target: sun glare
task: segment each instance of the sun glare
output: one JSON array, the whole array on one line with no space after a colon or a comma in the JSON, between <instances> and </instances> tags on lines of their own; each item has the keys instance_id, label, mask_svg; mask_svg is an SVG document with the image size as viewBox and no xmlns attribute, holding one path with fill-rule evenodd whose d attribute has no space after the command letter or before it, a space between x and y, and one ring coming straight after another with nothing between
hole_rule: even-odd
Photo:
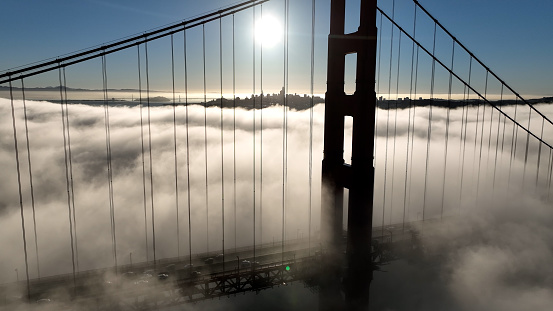
<instances>
[{"instance_id":1,"label":"sun glare","mask_svg":"<svg viewBox=\"0 0 553 311\"><path fill-rule=\"evenodd\" d=\"M283 31L282 30L280 22L277 19L270 15L267 15L262 18L258 20L255 26L255 33L256 41L261 42L263 46L269 48L274 46L281 41Z\"/></svg>"}]
</instances>

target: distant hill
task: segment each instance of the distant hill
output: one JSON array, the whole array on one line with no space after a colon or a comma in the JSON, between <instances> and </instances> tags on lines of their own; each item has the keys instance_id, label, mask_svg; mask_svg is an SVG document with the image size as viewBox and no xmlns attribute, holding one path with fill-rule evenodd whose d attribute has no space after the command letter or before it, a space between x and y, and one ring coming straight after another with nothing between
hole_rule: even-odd
<instances>
[{"instance_id":1,"label":"distant hill","mask_svg":"<svg viewBox=\"0 0 553 311\"><path fill-rule=\"evenodd\" d=\"M437 98L429 99L415 99L403 98L405 99L391 100L381 99L377 100L377 106L382 109L405 109L414 106L418 106L423 107L432 105L433 107L452 108L467 106L477 106L485 103L485 101L481 99L457 100L450 100ZM519 100L490 100L489 102L499 107L502 106L509 106L523 103ZM539 99L527 99L526 101L530 104L549 104L553 103L553 97L544 97Z\"/></svg>"},{"instance_id":2,"label":"distant hill","mask_svg":"<svg viewBox=\"0 0 553 311\"><path fill-rule=\"evenodd\" d=\"M473 106L485 103L482 99L459 100L450 100L437 98L429 99L412 99L406 98L394 100L387 100L381 98L377 100L377 106L382 109L404 109L414 106L431 106L446 108L455 108L465 106ZM273 106L282 106L284 103L283 89L277 94L273 94L255 95L255 102L251 97L231 99L231 98L215 99L211 100L206 103L206 107L221 107L228 108L237 107L245 109L256 109L265 108ZM322 97L314 96L312 100L309 95L288 94L286 98L286 105L293 110L302 110L309 109L313 103L314 105L326 102ZM150 97L149 103L156 106L172 105L172 100L162 96ZM109 102L114 105L137 106L140 99L128 100L124 100L113 98ZM495 100L490 102L497 106L508 106L522 103L520 100ZM538 104L540 103L549 104L553 103L553 97L542 97L544 98L528 99L526 101L531 104ZM61 86L49 86L47 87L25 88L26 91L52 91L59 92ZM103 100L69 100L69 103L79 103L93 105L98 105L103 104ZM104 90L98 90L67 87L66 90L72 92L101 92ZM140 92L136 89L108 89L109 92ZM0 86L0 92L7 92L10 88L6 86ZM15 86L11 88L15 91L21 90L21 88ZM143 97L142 102L143 104L147 102L147 98ZM203 102L197 103L190 103L195 104L203 105ZM185 105L182 102L176 105ZM51 100L50 101L56 102L59 100ZM149 91L154 93L157 91Z\"/></svg>"},{"instance_id":3,"label":"distant hill","mask_svg":"<svg viewBox=\"0 0 553 311\"><path fill-rule=\"evenodd\" d=\"M27 87L26 86L25 91L58 91L60 90L60 86L49 86L47 87ZM62 90L82 92L100 92L104 90L85 89L79 88L62 87ZM128 89L108 89L108 91L117 91L134 92L138 92L138 90ZM6 86L0 86L0 91L9 91L10 88ZM19 87L13 86L12 89L15 90L21 90L21 88Z\"/></svg>"}]
</instances>

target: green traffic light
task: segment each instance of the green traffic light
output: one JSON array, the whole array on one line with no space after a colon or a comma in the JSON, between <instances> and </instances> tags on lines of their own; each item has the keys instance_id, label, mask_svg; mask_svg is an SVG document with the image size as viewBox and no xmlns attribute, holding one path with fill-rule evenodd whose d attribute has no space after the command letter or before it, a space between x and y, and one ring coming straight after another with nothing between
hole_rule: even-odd
<instances>
[{"instance_id":1,"label":"green traffic light","mask_svg":"<svg viewBox=\"0 0 553 311\"><path fill-rule=\"evenodd\" d=\"M289 271L290 270L290 266L286 266L285 270L286 268L286 271Z\"/></svg>"}]
</instances>

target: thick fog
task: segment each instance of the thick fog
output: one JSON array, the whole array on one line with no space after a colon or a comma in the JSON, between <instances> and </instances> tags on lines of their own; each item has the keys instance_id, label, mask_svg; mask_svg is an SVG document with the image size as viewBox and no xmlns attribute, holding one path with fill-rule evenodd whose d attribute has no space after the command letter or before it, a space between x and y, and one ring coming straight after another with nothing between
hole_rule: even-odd
<instances>
[{"instance_id":1,"label":"thick fog","mask_svg":"<svg viewBox=\"0 0 553 311\"><path fill-rule=\"evenodd\" d=\"M374 213L374 226L400 226L405 222L444 218L451 219L439 226L427 227L421 234L435 238L426 248L428 255L425 265L404 263L391 265L389 275L375 275L373 291L390 286L397 292L376 297L373 304L395 310L427 310L437 303L455 310L543 310L553 304L553 281L550 266L553 237L549 182L551 165L550 151L522 132L488 108L484 124L477 116L477 107L451 109L433 108L431 128L428 127L428 107L417 107L415 111L378 109ZM255 150L253 132L253 110L223 110L223 158L221 154L221 111L217 108L207 108L207 129L204 128L204 108L194 104L188 110L189 180L187 164L186 111L184 105L176 108L178 196L178 218L175 191L175 161L173 115L172 106L151 108L151 138L152 168L149 164L148 110L143 108L145 180L143 185L140 112L139 107L109 107L113 177L113 195L118 264L128 264L132 253L133 262L153 260L150 171L153 177L156 253L157 259L188 255L188 197L190 201L192 252L219 252L223 244L222 220L224 211L226 249L253 244L254 174L253 156L255 152L255 212L256 244L282 240L283 194L283 165L286 165L285 196L285 240L318 235L320 219L320 172L322 153L324 105L315 106L313 117L312 200L310 233L309 181L310 111L289 111L287 115L287 157L283 160L283 107L272 107L256 112ZM113 266L104 112L103 107L70 104L69 115L76 225L79 271ZM27 108L40 268L41 276L69 273L72 269L63 137L60 104L27 100ZM0 98L0 161L2 169L0 192L0 283L13 282L18 269L20 281L25 277L20 211L10 101ZM22 101L15 100L15 110L30 278L38 277ZM206 161L204 131L207 131L207 174L208 206L206 210ZM345 140L350 142L351 122L347 119ZM552 110L549 105L537 105L546 114ZM351 151L346 142L345 158L348 163ZM236 163L236 198L234 194L234 159ZM429 290L413 297L427 285ZM144 185L146 196L146 211L144 207ZM553 135L546 130L544 138ZM224 177L224 197L221 181Z\"/></svg>"},{"instance_id":2,"label":"thick fog","mask_svg":"<svg viewBox=\"0 0 553 311\"><path fill-rule=\"evenodd\" d=\"M206 219L206 183L204 125L204 107L189 106L190 205L193 254L208 251L207 237L209 233L209 251L220 251L222 246L222 214L221 177L224 173L225 249L253 244L253 112L242 109L236 109L236 131L234 131L234 111L224 111L223 132L224 171L221 170L221 150L220 109L209 108L207 112L207 166L209 225ZM69 105L69 116L79 263L81 270L113 265L111 247L111 227L103 108L83 105ZM70 272L71 268L70 239L61 113L60 105L41 102L27 102L40 265L42 275ZM151 109L152 169L157 259L188 255L188 195L185 107L177 107L178 222L180 237L180 250L177 244L177 211L175 191L175 173L173 109L160 107ZM131 251L134 262L146 261L140 114L139 108L110 107L110 120L115 224L118 264L128 264ZM282 240L282 108L263 109L263 145L261 145L261 131L256 131L256 244ZM295 239L299 235L308 236L309 200L309 161L306 143L309 139L309 111L289 113L287 141L288 150L286 194L286 239ZM24 272L21 242L22 238L13 139L8 102L3 102L4 117L2 129L2 165L5 176L2 180L1 245L11 245L13 250L2 252L3 281L13 281L15 267ZM25 215L30 262L30 277L36 277L30 189L22 109L18 109L17 120ZM149 259L153 260L151 199L147 111L144 107L144 128L146 207ZM317 107L314 139L316 143L313 170L320 173L321 109ZM319 206L320 182L319 173L314 173L313 206ZM234 217L234 153L236 153L236 223ZM318 226L318 210L313 208L313 233ZM257 113L256 127L260 126L261 112ZM261 148L263 148L263 173L261 177ZM235 222L237 240L235 244Z\"/></svg>"}]
</instances>

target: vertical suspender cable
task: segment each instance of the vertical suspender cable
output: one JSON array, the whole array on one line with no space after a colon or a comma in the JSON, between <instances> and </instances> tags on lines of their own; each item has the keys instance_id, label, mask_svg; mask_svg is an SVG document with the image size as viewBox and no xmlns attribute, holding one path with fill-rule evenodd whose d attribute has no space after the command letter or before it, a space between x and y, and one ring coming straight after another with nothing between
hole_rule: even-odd
<instances>
[{"instance_id":1,"label":"vertical suspender cable","mask_svg":"<svg viewBox=\"0 0 553 311\"><path fill-rule=\"evenodd\" d=\"M467 105L466 99L467 85L463 85L463 93L461 117L461 124L459 136L459 149L460 155L462 151L463 156L459 156L459 160L458 164L457 175L461 176L458 183L459 193L459 201L458 212L460 211L462 196L462 181L463 171L464 165L463 167L464 155L463 144L466 140L464 133L466 123L465 118L465 113L468 108Z\"/></svg>"},{"instance_id":2,"label":"vertical suspender cable","mask_svg":"<svg viewBox=\"0 0 553 311\"><path fill-rule=\"evenodd\" d=\"M256 71L255 73L256 68L255 64L256 60L256 49L255 26L255 5L252 10L252 23L253 31L254 35L252 37L253 41L252 48L252 69L252 80L253 84L252 99L253 107L252 111L253 115L253 130L252 134L253 140L253 155L252 159L253 169L253 220L253 257L255 263L256 255L256 192L256 149L255 145L256 141L256 101L255 94L256 90L255 87ZM253 270L253 264L252 267Z\"/></svg>"},{"instance_id":3,"label":"vertical suspender cable","mask_svg":"<svg viewBox=\"0 0 553 311\"><path fill-rule=\"evenodd\" d=\"M395 164L396 154L397 132L397 124L398 104L398 100L395 101L394 122L394 133L393 135L394 139L392 157L393 162L392 163L392 171L391 190L390 207L391 205L390 214L390 224L392 224L393 210L394 188ZM401 39L403 33L399 32L398 53L397 65L396 84L396 99L399 95L399 85L400 69L401 47Z\"/></svg>"},{"instance_id":4,"label":"vertical suspender cable","mask_svg":"<svg viewBox=\"0 0 553 311\"><path fill-rule=\"evenodd\" d=\"M537 161L536 174L535 189L537 192L539 179L540 165L541 161L542 145L543 144L541 140L543 140L543 136L544 128L545 118L542 118L542 122L540 138L538 150L538 157Z\"/></svg>"},{"instance_id":5,"label":"vertical suspender cable","mask_svg":"<svg viewBox=\"0 0 553 311\"><path fill-rule=\"evenodd\" d=\"M260 89L261 93L260 98L260 170L259 168L260 176L260 184L259 207L260 213L259 217L260 221L260 235L259 240L262 246L263 244L263 219L262 215L263 207L263 98L264 94L263 89L263 40L260 40ZM260 7L261 13L260 19L263 20L263 7L262 3Z\"/></svg>"},{"instance_id":6,"label":"vertical suspender cable","mask_svg":"<svg viewBox=\"0 0 553 311\"><path fill-rule=\"evenodd\" d=\"M375 93L380 94L380 82L381 64L382 36L382 31L379 31L378 48L378 56L377 67L378 65L377 72L376 92ZM379 26L378 29L382 30L382 24L383 16L384 15L380 14Z\"/></svg>"},{"instance_id":7,"label":"vertical suspender cable","mask_svg":"<svg viewBox=\"0 0 553 311\"><path fill-rule=\"evenodd\" d=\"M423 204L422 219L424 223L425 218L426 204L427 195L428 175L428 171L430 151L430 146L432 130L432 111L435 81L435 64L436 62L434 56L435 56L436 40L436 29L437 25L434 22L433 45L433 49L432 54L433 58L432 61L431 84L429 107L428 122L427 148L426 153L425 174L424 183Z\"/></svg>"},{"instance_id":8,"label":"vertical suspender cable","mask_svg":"<svg viewBox=\"0 0 553 311\"><path fill-rule=\"evenodd\" d=\"M27 155L29 171L30 190L31 196L31 201L33 220L33 224L35 243L35 247L37 266L37 275L40 280L40 269L39 258L38 241L36 221L35 205L34 190L33 183L32 166L29 135L28 126L27 106L26 105L25 91L24 80L21 78L22 97L24 112L24 119L26 139Z\"/></svg>"},{"instance_id":9,"label":"vertical suspender cable","mask_svg":"<svg viewBox=\"0 0 553 311\"><path fill-rule=\"evenodd\" d=\"M472 167L472 178L474 182L474 178L476 167L475 162L476 164L477 147L478 135L478 131L480 119L480 106L481 106L480 102L480 98L477 97L476 100L477 105L476 118L475 128L474 145L474 151ZM476 198L476 202L478 200L477 196Z\"/></svg>"},{"instance_id":10,"label":"vertical suspender cable","mask_svg":"<svg viewBox=\"0 0 553 311\"><path fill-rule=\"evenodd\" d=\"M488 181L489 164L490 158L490 154L492 135L493 119L494 111L493 107L492 107L490 115L490 123L488 137L488 147L485 172L486 172L485 176L485 180ZM499 131L496 134L496 151L497 149L497 143L499 135ZM501 106L498 106L498 108L500 112L501 110ZM489 194L493 197L493 191Z\"/></svg>"},{"instance_id":11,"label":"vertical suspender cable","mask_svg":"<svg viewBox=\"0 0 553 311\"><path fill-rule=\"evenodd\" d=\"M469 111L470 106L468 104L470 96L470 89L466 86L471 84L472 70L472 65L473 57L471 55L469 61L468 83L465 87L463 94L464 98L464 102L463 107L465 115L464 120L465 123L464 128L464 132L462 136L463 150L461 160L461 173L460 182L459 203L459 213L462 204L463 194L464 168L465 163L466 145L467 139L468 117ZM465 105L467 109L464 109Z\"/></svg>"},{"instance_id":12,"label":"vertical suspender cable","mask_svg":"<svg viewBox=\"0 0 553 311\"><path fill-rule=\"evenodd\" d=\"M504 115L503 118L503 123L502 136L501 153L501 166L503 167L504 158L505 144L505 138L507 118ZM503 84L502 86L502 91L503 89ZM503 168L502 171L504 171Z\"/></svg>"},{"instance_id":13,"label":"vertical suspender cable","mask_svg":"<svg viewBox=\"0 0 553 311\"><path fill-rule=\"evenodd\" d=\"M191 226L191 198L190 175L190 163L189 124L189 114L188 91L187 56L186 32L186 28L183 29L184 43L184 75L185 97L185 104L186 138L186 149L187 177L187 197L188 219L188 236L189 258L189 264L192 265L192 249Z\"/></svg>"},{"instance_id":14,"label":"vertical suspender cable","mask_svg":"<svg viewBox=\"0 0 553 311\"><path fill-rule=\"evenodd\" d=\"M114 205L113 192L112 157L111 148L110 129L109 108L107 70L107 66L105 54L103 54L102 57L103 88L104 94L104 115L105 125L106 147L107 176L108 180L108 193L110 209L111 234L112 236L112 250L114 258L114 265L115 271L117 274L117 258L116 237L115 224Z\"/></svg>"},{"instance_id":15,"label":"vertical suspender cable","mask_svg":"<svg viewBox=\"0 0 553 311\"><path fill-rule=\"evenodd\" d=\"M380 12L380 16L378 30L379 30L377 46L378 48L377 64L376 73L376 93L381 99L380 90L381 71L382 37L382 23L383 17ZM379 108L378 110L379 101L377 101L375 105L375 117L374 134L373 145L374 143L373 154L373 165L376 177L377 162L378 156L377 158L378 142L378 128ZM375 198L373 195L373 206L374 204Z\"/></svg>"},{"instance_id":16,"label":"vertical suspender cable","mask_svg":"<svg viewBox=\"0 0 553 311\"><path fill-rule=\"evenodd\" d=\"M382 49L382 25L383 15L380 13L379 25L377 29L379 30L377 46L378 46L378 50L376 76L376 94L383 98L380 94L381 67L382 67L381 61ZM375 105L375 117L374 134L373 145L374 143L373 154L373 164L375 176L376 176L377 162L378 156L377 158L378 138L378 121L379 117L378 100ZM373 206L374 204L375 198L373 195Z\"/></svg>"},{"instance_id":17,"label":"vertical suspender cable","mask_svg":"<svg viewBox=\"0 0 553 311\"><path fill-rule=\"evenodd\" d=\"M488 153L486 165L486 180L487 178L488 169L489 163L489 155L491 147L492 132L493 124L493 119L494 111L497 109L491 109L490 118L490 126L488 136ZM498 105L498 110L501 111L501 107L499 106Z\"/></svg>"},{"instance_id":18,"label":"vertical suspender cable","mask_svg":"<svg viewBox=\"0 0 553 311\"><path fill-rule=\"evenodd\" d=\"M388 76L388 97L386 109L387 113L386 130L385 156L384 174L383 189L382 219L381 230L381 235L384 236L385 213L386 203L387 174L388 160L389 129L390 112L391 90L392 63L393 57L393 50L394 30L394 26L391 22L391 28L390 51L390 56ZM395 11L395 0L392 3L392 20L394 19Z\"/></svg>"},{"instance_id":19,"label":"vertical suspender cable","mask_svg":"<svg viewBox=\"0 0 553 311\"><path fill-rule=\"evenodd\" d=\"M406 156L405 173L404 188L403 209L402 232L405 233L405 227L406 217L408 221L407 198L408 172L410 160L409 156L410 156L409 148L410 140L412 139L410 130L411 124L411 109L415 107L414 103L413 94L413 75L415 43L414 40L412 43L411 60L410 82L409 99L409 106L407 109L409 110L408 121L407 133ZM413 36L415 35L416 29L416 5L415 7L415 11L413 31ZM414 117L413 122L414 124Z\"/></svg>"},{"instance_id":20,"label":"vertical suspender cable","mask_svg":"<svg viewBox=\"0 0 553 311\"><path fill-rule=\"evenodd\" d=\"M206 74L205 37L205 24L202 24L202 41L203 69L203 74L204 108L204 146L205 168L205 192L206 214L206 240L207 252L209 252L209 203L208 180L208 168L207 145L207 105Z\"/></svg>"},{"instance_id":21,"label":"vertical suspender cable","mask_svg":"<svg viewBox=\"0 0 553 311\"><path fill-rule=\"evenodd\" d=\"M510 159L509 164L508 185L508 191L510 188L511 176L513 161L513 159L516 159L516 149L518 129L517 125L513 122L513 129L511 138L511 142ZM518 107L518 98L515 98L515 111L513 120L516 120Z\"/></svg>"},{"instance_id":22,"label":"vertical suspender cable","mask_svg":"<svg viewBox=\"0 0 553 311\"><path fill-rule=\"evenodd\" d=\"M175 204L176 208L177 240L177 254L180 258L180 237L179 214L179 200L178 177L178 172L177 149L177 142L176 119L176 114L175 91L175 84L174 61L174 56L173 35L171 33L171 59L172 81L172 90L173 112L173 129L174 151L174 163L175 185Z\"/></svg>"},{"instance_id":23,"label":"vertical suspender cable","mask_svg":"<svg viewBox=\"0 0 553 311\"><path fill-rule=\"evenodd\" d=\"M152 147L151 122L151 112L149 90L150 92L149 81L149 69L148 48L147 41L145 41L145 58L147 93L147 109L148 131L148 141L149 155L150 177L150 191L152 223L152 238L153 254L154 266L156 263L156 248L155 225L155 220L154 197L154 187L153 170Z\"/></svg>"},{"instance_id":24,"label":"vertical suspender cable","mask_svg":"<svg viewBox=\"0 0 553 311\"><path fill-rule=\"evenodd\" d=\"M289 81L289 21L290 15L289 17L290 4L289 0L286 0L287 4L286 9L286 61L285 65L286 71L285 80L286 78L285 89L285 122L285 138L286 136L285 143L285 166L284 172L285 174L284 179L286 187L285 196L285 202L287 203L287 197L288 191L287 193L288 182L287 177L288 169L287 171L288 159L288 103ZM284 228L286 228L286 217L284 217ZM286 237L285 230L284 232L284 238Z\"/></svg>"},{"instance_id":25,"label":"vertical suspender cable","mask_svg":"<svg viewBox=\"0 0 553 311\"><path fill-rule=\"evenodd\" d=\"M451 102L452 92L452 73L454 64L455 50L455 41L453 41L452 48L451 65L448 84L448 103L446 121L445 142L444 165L444 169L442 183L442 192L441 209L440 218L443 219L445 199L446 171L447 166L448 148L449 133L450 119Z\"/></svg>"},{"instance_id":26,"label":"vertical suspender cable","mask_svg":"<svg viewBox=\"0 0 553 311\"><path fill-rule=\"evenodd\" d=\"M493 173L492 190L492 202L494 197L495 193L496 175L497 167L497 160L499 145L499 134L501 122L501 114L502 113L498 114L498 123L497 132L496 147L494 165ZM501 85L500 102L499 107L502 107L503 103L503 96L504 88L503 84ZM502 148L501 152L503 153L503 144L505 131L503 129Z\"/></svg>"},{"instance_id":27,"label":"vertical suspender cable","mask_svg":"<svg viewBox=\"0 0 553 311\"><path fill-rule=\"evenodd\" d=\"M65 112L63 108L64 97L63 93L62 72L60 67L58 70L59 81L60 85L60 105L62 113L62 125L64 145L64 158L65 166L66 184L67 198L68 210L68 214L70 230L70 237L72 260L72 270L74 291L76 287L76 278L75 274L76 270L75 265L74 239L73 234L72 211L71 206L70 183L69 176L68 157L67 152L67 143L65 123Z\"/></svg>"},{"instance_id":28,"label":"vertical suspender cable","mask_svg":"<svg viewBox=\"0 0 553 311\"><path fill-rule=\"evenodd\" d=\"M312 186L313 164L313 135L314 101L314 51L315 29L315 12L316 14L315 0L312 0L312 17L311 40L311 69L310 75L311 80L310 87L311 94L310 111L310 120L309 143L309 204L308 227L308 254L311 255L311 237L312 215Z\"/></svg>"},{"instance_id":29,"label":"vertical suspender cable","mask_svg":"<svg viewBox=\"0 0 553 311\"><path fill-rule=\"evenodd\" d=\"M417 94L418 71L419 57L419 47L417 44L416 50L416 54L414 67L415 71L414 76L414 83L412 80L413 73L411 79L410 92L411 97L416 98ZM411 151L409 161L411 163L413 163L414 146L415 131L416 111L417 102L413 100L413 115L412 136L410 149ZM407 200L409 203L407 213L409 216L409 210L411 202L411 198L412 174L413 165L409 166L409 173L408 171L409 179L408 183L409 185L409 191ZM413 34L413 38L416 38L416 33L417 11L417 6L415 5L414 11ZM415 45L413 41L413 50ZM413 62L412 64L412 70L413 68ZM412 58L413 61L413 55Z\"/></svg>"},{"instance_id":30,"label":"vertical suspender cable","mask_svg":"<svg viewBox=\"0 0 553 311\"><path fill-rule=\"evenodd\" d=\"M482 158L483 140L484 131L485 119L486 105L484 105L483 110L482 122L481 129L480 146L478 163L477 178L476 197L477 203L479 199L479 198L481 167ZM486 71L485 86L484 98L487 98L487 94L488 82L489 71Z\"/></svg>"},{"instance_id":31,"label":"vertical suspender cable","mask_svg":"<svg viewBox=\"0 0 553 311\"><path fill-rule=\"evenodd\" d=\"M69 163L70 184L71 192L72 213L73 221L74 242L75 246L75 252L76 270L79 271L79 260L78 245L77 228L76 217L74 187L73 173L72 164L72 153L71 148L70 129L69 116L67 96L67 86L66 81L65 66L63 69L63 82L65 97L65 104L62 103L62 109L65 105L65 114L67 134L68 157Z\"/></svg>"},{"instance_id":32,"label":"vertical suspender cable","mask_svg":"<svg viewBox=\"0 0 553 311\"><path fill-rule=\"evenodd\" d=\"M221 200L222 234L222 242L223 264L223 271L224 269L225 242L224 210L224 150L223 121L223 88L222 51L222 20L219 16L219 55L220 77L220 131L221 153Z\"/></svg>"},{"instance_id":33,"label":"vertical suspender cable","mask_svg":"<svg viewBox=\"0 0 553 311\"><path fill-rule=\"evenodd\" d=\"M415 134L416 111L416 105L417 107L416 101L413 107L413 121L412 132L413 132L412 136L410 150L411 148L410 162L413 163L414 148ZM418 74L419 60L419 53L420 49L417 45L416 56L415 69L415 73L414 90L413 92L415 99L417 95ZM412 175L413 166L412 164L409 168L409 189L408 202L411 202L411 195ZM418 213L417 215L417 221L418 219ZM409 214L409 209L408 212Z\"/></svg>"},{"instance_id":34,"label":"vertical suspender cable","mask_svg":"<svg viewBox=\"0 0 553 311\"><path fill-rule=\"evenodd\" d=\"M283 161L283 172L282 195L282 225L281 260L284 261L284 254L285 232L285 221L286 215L285 211L286 203L286 181L287 159L287 109L287 73L288 43L288 0L284 0L284 15L285 21L284 26L285 30L285 34L283 49L284 47L283 56L283 77L284 81L283 90L283 155L282 153Z\"/></svg>"},{"instance_id":35,"label":"vertical suspender cable","mask_svg":"<svg viewBox=\"0 0 553 311\"><path fill-rule=\"evenodd\" d=\"M25 224L22 191L21 178L19 157L19 153L17 135L16 123L12 85L11 81L9 82L10 94L11 112L12 120L14 143L17 175L18 177L18 189L20 210L22 230L23 244L25 261L26 275L27 294L27 298L30 302L31 297L30 292L29 272L28 263L28 259L27 246ZM75 270L73 266L73 275L75 275ZM60 94L61 92L61 83L60 85ZM72 232L70 229L71 235L72 238Z\"/></svg>"},{"instance_id":36,"label":"vertical suspender cable","mask_svg":"<svg viewBox=\"0 0 553 311\"><path fill-rule=\"evenodd\" d=\"M382 39L382 31L379 31L378 46L377 76L376 89L376 94L380 94L380 81L381 61ZM375 107L375 116L374 143L373 158L374 156L373 164L375 167L375 173L376 171L377 152L378 122L378 115L379 111L378 106L378 101ZM382 23L383 17L381 13L380 18L379 25L378 29L382 30ZM373 198L373 204L374 202L374 196Z\"/></svg>"},{"instance_id":37,"label":"vertical suspender cable","mask_svg":"<svg viewBox=\"0 0 553 311\"><path fill-rule=\"evenodd\" d=\"M236 174L236 78L235 55L235 16L233 13L232 18L232 49L233 61L232 59L233 81L233 202L234 218L233 216L234 224L234 247L236 253L237 245L237 236L236 215L237 203Z\"/></svg>"},{"instance_id":38,"label":"vertical suspender cable","mask_svg":"<svg viewBox=\"0 0 553 311\"><path fill-rule=\"evenodd\" d=\"M139 103L140 111L140 119L141 141L141 150L142 172L143 196L144 220L144 234L145 240L146 260L149 261L149 249L148 245L147 222L147 213L146 190L146 178L145 167L144 144L143 114L142 90L141 87L141 74L140 51L140 45L137 45L138 72Z\"/></svg>"},{"instance_id":39,"label":"vertical suspender cable","mask_svg":"<svg viewBox=\"0 0 553 311\"><path fill-rule=\"evenodd\" d=\"M477 100L477 121L475 127L475 132L474 151L473 170L473 174L472 178L474 179L476 174L477 183L476 184L476 191L475 200L477 204L479 200L479 189L478 191L479 183L479 167L477 168L476 166L478 150L478 136L480 121L482 124L482 130L483 127L486 105L481 105L481 100L479 97ZM480 107L483 106L483 115L481 120L480 118ZM482 142L483 135L483 129L480 135ZM478 166L480 163L478 160Z\"/></svg>"},{"instance_id":40,"label":"vertical suspender cable","mask_svg":"<svg viewBox=\"0 0 553 311\"><path fill-rule=\"evenodd\" d=\"M526 142L524 159L523 174L522 188L524 191L525 187L525 180L526 170L528 158L529 141L530 137L530 132L528 131L526 135ZM527 128L530 129L531 118L532 110L529 111L528 120L528 124Z\"/></svg>"},{"instance_id":41,"label":"vertical suspender cable","mask_svg":"<svg viewBox=\"0 0 553 311\"><path fill-rule=\"evenodd\" d=\"M549 157L548 161L547 170L549 173L549 175L547 179L547 201L550 202L551 196L551 177L553 173L553 150L549 149Z\"/></svg>"}]
</instances>

